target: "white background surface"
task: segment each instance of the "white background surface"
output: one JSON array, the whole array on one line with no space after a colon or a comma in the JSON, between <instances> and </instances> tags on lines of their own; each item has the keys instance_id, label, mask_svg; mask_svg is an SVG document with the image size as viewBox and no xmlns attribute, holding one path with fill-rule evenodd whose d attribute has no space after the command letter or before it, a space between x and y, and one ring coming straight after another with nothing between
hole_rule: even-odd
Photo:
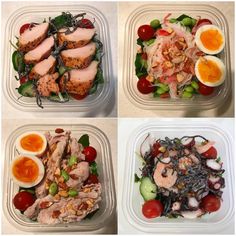
<instances>
[{"instance_id":1,"label":"white background surface","mask_svg":"<svg viewBox=\"0 0 236 236\"><path fill-rule=\"evenodd\" d=\"M158 126L158 122L168 122L173 123L180 122L189 124L193 121L198 123L200 125L201 123L205 125L211 121L215 125L224 130L231 136L234 137L234 120L229 118L230 119L209 119L203 118L199 119L185 118L186 119L181 118L173 119L169 118L165 119L135 119L121 118L118 123L119 127L118 142L119 147L118 160L119 160L118 165L119 172L118 179L118 204L117 208L119 209L118 220L118 232L121 234L142 234L142 233L129 224L123 212L122 207L122 202L126 199L122 199L123 189L126 180L123 179L125 173L128 167L126 165L126 161L129 157L126 153L127 144L130 139L133 132L138 128L145 123L152 122L156 122ZM226 234L233 233L234 229L233 227L234 223L232 221L231 227L227 228L224 232L218 232L218 234ZM192 234L194 233L191 228L188 234ZM166 231L167 235L169 233L167 227ZM204 232L201 233L204 234Z\"/></svg>"},{"instance_id":2,"label":"white background surface","mask_svg":"<svg viewBox=\"0 0 236 236\"><path fill-rule=\"evenodd\" d=\"M14 11L22 7L26 6L47 4L52 5L58 4L59 5L76 5L83 4L90 5L96 8L103 13L109 25L110 39L110 45L117 45L117 3L115 2L99 3L101 2L65 2L55 1L49 2L45 1L44 3L40 1L35 1L23 2L17 1L15 2L4 2L2 5L2 28L5 29L5 25L8 18ZM73 112L73 117L99 116L104 117L117 117L117 106L116 102L117 90L117 55L117 47L111 47L112 61L110 62L112 66L113 70L114 88L113 95L110 100L109 104L101 108L100 107L92 112L87 113L83 113ZM55 116L55 113L45 112L37 112L27 113L19 111L10 105L6 99L2 96L2 107L4 108L2 111L2 116L5 118L15 118L17 113L17 117L22 118L27 116L29 118L40 117L41 113L45 117L51 117ZM65 113L57 113L57 115L61 117L71 117L72 113L69 112ZM4 60L4 56L2 53L2 60ZM0 37L4 38L3 33ZM3 50L5 45L2 45ZM14 79L13 77L8 79ZM39 107L39 111L41 110ZM63 12L63 6L62 9ZM4 30L1 31L4 32ZM4 50L1 51L4 52Z\"/></svg>"},{"instance_id":3,"label":"white background surface","mask_svg":"<svg viewBox=\"0 0 236 236\"><path fill-rule=\"evenodd\" d=\"M220 108L200 112L196 111L195 112L191 111L187 112L182 110L152 110L154 111L147 110L143 110L137 107L128 99L124 93L122 83L122 79L123 57L130 52L123 52L124 42L124 37L125 24L130 13L142 5L150 3L147 1L142 1L138 2L123 2L119 4L119 11L118 9L119 21L118 35L119 47L118 74L119 78L118 82L119 92L119 116L126 117L186 117L184 116L193 117L217 117L221 116L228 117L234 117L234 106L233 99L229 98L227 102ZM226 18L229 26L230 49L231 63L231 75L233 83L234 81L234 39L234 21L234 2L217 2L213 1L205 2L201 1L202 4L208 4L213 6L219 9ZM186 3L189 4L198 2L192 1L179 1L182 4ZM156 3L160 4L163 2L164 4L171 3L167 1L157 1ZM175 5L178 1L174 1ZM234 84L232 87L234 91Z\"/></svg>"},{"instance_id":4,"label":"white background surface","mask_svg":"<svg viewBox=\"0 0 236 236\"><path fill-rule=\"evenodd\" d=\"M103 131L106 135L110 143L111 147L112 158L113 168L115 180L115 187L117 187L117 129L117 120L113 118L107 119L103 119L97 118L95 121L93 118L69 119L53 119L47 118L49 119L22 119L12 120L6 119L2 121L2 136L1 167L2 175L3 173L4 159L8 158L4 156L4 151L5 143L9 134L19 127L27 124L51 124L49 123L56 124L90 124L95 126ZM7 234L31 234L19 230L9 223L2 213L2 233ZM116 229L116 219L115 216L107 227L95 233L108 233L112 234ZM2 180L2 184L4 184L4 176L2 176ZM79 234L76 231L75 234Z\"/></svg>"}]
</instances>

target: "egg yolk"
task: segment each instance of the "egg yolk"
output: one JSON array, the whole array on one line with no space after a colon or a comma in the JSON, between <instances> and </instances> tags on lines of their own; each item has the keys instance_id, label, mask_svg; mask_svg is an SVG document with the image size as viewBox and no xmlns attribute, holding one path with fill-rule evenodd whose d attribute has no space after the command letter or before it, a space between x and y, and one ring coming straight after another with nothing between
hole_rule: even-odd
<instances>
[{"instance_id":1,"label":"egg yolk","mask_svg":"<svg viewBox=\"0 0 236 236\"><path fill-rule=\"evenodd\" d=\"M39 135L35 134L30 134L25 136L21 139L20 143L22 148L25 150L33 152L36 152L41 150L43 146L43 140Z\"/></svg>"},{"instance_id":2,"label":"egg yolk","mask_svg":"<svg viewBox=\"0 0 236 236\"><path fill-rule=\"evenodd\" d=\"M201 79L205 82L212 82L210 83L218 82L220 79L222 75L222 73L218 65L214 61L206 60L201 60L198 65L198 69Z\"/></svg>"},{"instance_id":3,"label":"egg yolk","mask_svg":"<svg viewBox=\"0 0 236 236\"><path fill-rule=\"evenodd\" d=\"M220 48L223 43L223 38L221 34L218 30L213 29L209 29L201 33L200 37L201 41L205 48L209 49L207 50L213 50L211 51L218 50Z\"/></svg>"},{"instance_id":4,"label":"egg yolk","mask_svg":"<svg viewBox=\"0 0 236 236\"><path fill-rule=\"evenodd\" d=\"M38 178L39 174L39 168L36 162L31 159L26 157L22 157L21 159L15 161L13 165L13 174L15 177L17 179L22 182L27 182L25 183L33 182Z\"/></svg>"}]
</instances>

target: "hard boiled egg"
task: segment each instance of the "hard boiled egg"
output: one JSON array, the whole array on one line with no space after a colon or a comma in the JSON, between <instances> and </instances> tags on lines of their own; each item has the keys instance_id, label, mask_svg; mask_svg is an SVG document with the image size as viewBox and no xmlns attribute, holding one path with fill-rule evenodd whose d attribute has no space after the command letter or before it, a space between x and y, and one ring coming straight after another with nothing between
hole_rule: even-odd
<instances>
[{"instance_id":1,"label":"hard boiled egg","mask_svg":"<svg viewBox=\"0 0 236 236\"><path fill-rule=\"evenodd\" d=\"M12 161L11 168L11 173L13 181L22 187L29 188L35 186L42 180L44 176L45 170L44 166L41 160L37 157L30 155L22 155L17 157Z\"/></svg>"},{"instance_id":2,"label":"hard boiled egg","mask_svg":"<svg viewBox=\"0 0 236 236\"><path fill-rule=\"evenodd\" d=\"M223 49L225 45L225 38L223 33L221 29L218 27L214 25L203 25L205 26L201 26L197 31L195 35L195 42L198 48L205 53L208 54L212 55L220 53Z\"/></svg>"},{"instance_id":3,"label":"hard boiled egg","mask_svg":"<svg viewBox=\"0 0 236 236\"><path fill-rule=\"evenodd\" d=\"M195 73L199 81L204 84L210 87L215 87L220 85L224 82L225 78L226 71L224 63L217 57L215 56L205 56L199 58L195 65Z\"/></svg>"},{"instance_id":4,"label":"hard boiled egg","mask_svg":"<svg viewBox=\"0 0 236 236\"><path fill-rule=\"evenodd\" d=\"M47 141L45 136L39 132L33 131L35 132L27 132L19 136L16 141L16 149L22 154L27 154L41 156L45 151L47 147Z\"/></svg>"}]
</instances>

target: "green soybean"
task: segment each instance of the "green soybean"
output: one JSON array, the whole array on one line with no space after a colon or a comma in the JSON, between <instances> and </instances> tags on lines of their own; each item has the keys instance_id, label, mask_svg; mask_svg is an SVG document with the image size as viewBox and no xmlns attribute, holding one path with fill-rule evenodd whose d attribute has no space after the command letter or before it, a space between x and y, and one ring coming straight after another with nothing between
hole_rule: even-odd
<instances>
[{"instance_id":1,"label":"green soybean","mask_svg":"<svg viewBox=\"0 0 236 236\"><path fill-rule=\"evenodd\" d=\"M77 164L77 157L75 156L71 156L69 159L68 164L70 166L74 166L72 165Z\"/></svg>"},{"instance_id":2,"label":"green soybean","mask_svg":"<svg viewBox=\"0 0 236 236\"><path fill-rule=\"evenodd\" d=\"M50 185L49 189L49 193L53 196L58 192L58 187L56 183L54 182Z\"/></svg>"},{"instance_id":3,"label":"green soybean","mask_svg":"<svg viewBox=\"0 0 236 236\"><path fill-rule=\"evenodd\" d=\"M61 170L61 176L65 179L63 180L68 181L69 179L69 175L65 170Z\"/></svg>"},{"instance_id":4,"label":"green soybean","mask_svg":"<svg viewBox=\"0 0 236 236\"><path fill-rule=\"evenodd\" d=\"M192 81L191 84L192 87L196 90L200 89L199 88L199 86L197 82L196 81Z\"/></svg>"},{"instance_id":5,"label":"green soybean","mask_svg":"<svg viewBox=\"0 0 236 236\"><path fill-rule=\"evenodd\" d=\"M178 20L174 18L172 18L168 21L171 23L175 23L179 21Z\"/></svg>"},{"instance_id":6,"label":"green soybean","mask_svg":"<svg viewBox=\"0 0 236 236\"><path fill-rule=\"evenodd\" d=\"M185 91L186 91L190 93L192 93L194 90L195 89L191 86L187 86L185 87Z\"/></svg>"},{"instance_id":7,"label":"green soybean","mask_svg":"<svg viewBox=\"0 0 236 236\"><path fill-rule=\"evenodd\" d=\"M166 92L170 90L169 89L168 85L160 83L158 83L157 86L161 88Z\"/></svg>"},{"instance_id":8,"label":"green soybean","mask_svg":"<svg viewBox=\"0 0 236 236\"><path fill-rule=\"evenodd\" d=\"M192 18L191 20L192 22L192 26L194 26L196 24L197 20Z\"/></svg>"},{"instance_id":9,"label":"green soybean","mask_svg":"<svg viewBox=\"0 0 236 236\"><path fill-rule=\"evenodd\" d=\"M150 24L152 28L157 29L160 25L160 21L157 19L155 19L151 21Z\"/></svg>"},{"instance_id":10,"label":"green soybean","mask_svg":"<svg viewBox=\"0 0 236 236\"><path fill-rule=\"evenodd\" d=\"M78 191L73 189L71 189L68 191L68 195L71 197L74 197L78 195Z\"/></svg>"},{"instance_id":11,"label":"green soybean","mask_svg":"<svg viewBox=\"0 0 236 236\"><path fill-rule=\"evenodd\" d=\"M156 93L160 95L165 93L167 91L163 90L160 86L156 91Z\"/></svg>"},{"instance_id":12,"label":"green soybean","mask_svg":"<svg viewBox=\"0 0 236 236\"><path fill-rule=\"evenodd\" d=\"M147 41L145 41L145 42L147 46L149 46L154 43L155 39L151 39Z\"/></svg>"},{"instance_id":13,"label":"green soybean","mask_svg":"<svg viewBox=\"0 0 236 236\"><path fill-rule=\"evenodd\" d=\"M190 98L194 95L192 93L185 91L184 91L182 95L183 98Z\"/></svg>"},{"instance_id":14,"label":"green soybean","mask_svg":"<svg viewBox=\"0 0 236 236\"><path fill-rule=\"evenodd\" d=\"M181 22L184 26L191 26L192 24L192 19L188 17L184 18Z\"/></svg>"}]
</instances>

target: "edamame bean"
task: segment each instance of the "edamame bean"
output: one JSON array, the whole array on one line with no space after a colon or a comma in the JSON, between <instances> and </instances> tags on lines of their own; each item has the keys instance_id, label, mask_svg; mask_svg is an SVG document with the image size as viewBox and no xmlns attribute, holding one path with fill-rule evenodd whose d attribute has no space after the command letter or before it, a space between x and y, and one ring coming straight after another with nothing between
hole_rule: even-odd
<instances>
[{"instance_id":1,"label":"edamame bean","mask_svg":"<svg viewBox=\"0 0 236 236\"><path fill-rule=\"evenodd\" d=\"M147 41L146 42L147 46L149 46L154 43L155 39L151 39Z\"/></svg>"},{"instance_id":2,"label":"edamame bean","mask_svg":"<svg viewBox=\"0 0 236 236\"><path fill-rule=\"evenodd\" d=\"M194 26L196 24L197 20L192 18L191 21L192 19L192 26Z\"/></svg>"},{"instance_id":3,"label":"edamame bean","mask_svg":"<svg viewBox=\"0 0 236 236\"><path fill-rule=\"evenodd\" d=\"M169 89L168 85L160 83L158 83L157 86L161 88L166 92L170 90Z\"/></svg>"},{"instance_id":4,"label":"edamame bean","mask_svg":"<svg viewBox=\"0 0 236 236\"><path fill-rule=\"evenodd\" d=\"M49 193L53 196L58 192L58 187L56 183L54 182L50 185L49 189Z\"/></svg>"},{"instance_id":5,"label":"edamame bean","mask_svg":"<svg viewBox=\"0 0 236 236\"><path fill-rule=\"evenodd\" d=\"M71 197L74 197L78 195L78 191L73 189L71 189L68 191L68 195Z\"/></svg>"},{"instance_id":6,"label":"edamame bean","mask_svg":"<svg viewBox=\"0 0 236 236\"><path fill-rule=\"evenodd\" d=\"M156 93L160 95L165 93L166 91L159 87L156 91Z\"/></svg>"},{"instance_id":7,"label":"edamame bean","mask_svg":"<svg viewBox=\"0 0 236 236\"><path fill-rule=\"evenodd\" d=\"M182 95L183 98L190 98L194 95L192 93L185 91L184 91Z\"/></svg>"},{"instance_id":8,"label":"edamame bean","mask_svg":"<svg viewBox=\"0 0 236 236\"><path fill-rule=\"evenodd\" d=\"M181 22L184 26L191 26L192 24L192 19L188 17L184 18Z\"/></svg>"},{"instance_id":9,"label":"edamame bean","mask_svg":"<svg viewBox=\"0 0 236 236\"><path fill-rule=\"evenodd\" d=\"M63 180L68 181L69 179L69 175L65 170L61 170L61 176L65 179Z\"/></svg>"},{"instance_id":10,"label":"edamame bean","mask_svg":"<svg viewBox=\"0 0 236 236\"><path fill-rule=\"evenodd\" d=\"M68 164L70 166L74 166L72 165L77 164L77 157L75 156L71 156L69 159Z\"/></svg>"},{"instance_id":11,"label":"edamame bean","mask_svg":"<svg viewBox=\"0 0 236 236\"><path fill-rule=\"evenodd\" d=\"M150 24L152 28L156 29L157 28L160 26L160 21L157 19L153 19L155 20L152 20Z\"/></svg>"},{"instance_id":12,"label":"edamame bean","mask_svg":"<svg viewBox=\"0 0 236 236\"><path fill-rule=\"evenodd\" d=\"M192 93L194 90L192 86L186 86L184 90L190 93Z\"/></svg>"},{"instance_id":13,"label":"edamame bean","mask_svg":"<svg viewBox=\"0 0 236 236\"><path fill-rule=\"evenodd\" d=\"M196 90L200 89L199 88L199 86L197 82L196 81L192 81L191 84L192 87Z\"/></svg>"},{"instance_id":14,"label":"edamame bean","mask_svg":"<svg viewBox=\"0 0 236 236\"><path fill-rule=\"evenodd\" d=\"M171 23L176 23L177 21L177 19L173 18L172 18L168 21Z\"/></svg>"}]
</instances>

